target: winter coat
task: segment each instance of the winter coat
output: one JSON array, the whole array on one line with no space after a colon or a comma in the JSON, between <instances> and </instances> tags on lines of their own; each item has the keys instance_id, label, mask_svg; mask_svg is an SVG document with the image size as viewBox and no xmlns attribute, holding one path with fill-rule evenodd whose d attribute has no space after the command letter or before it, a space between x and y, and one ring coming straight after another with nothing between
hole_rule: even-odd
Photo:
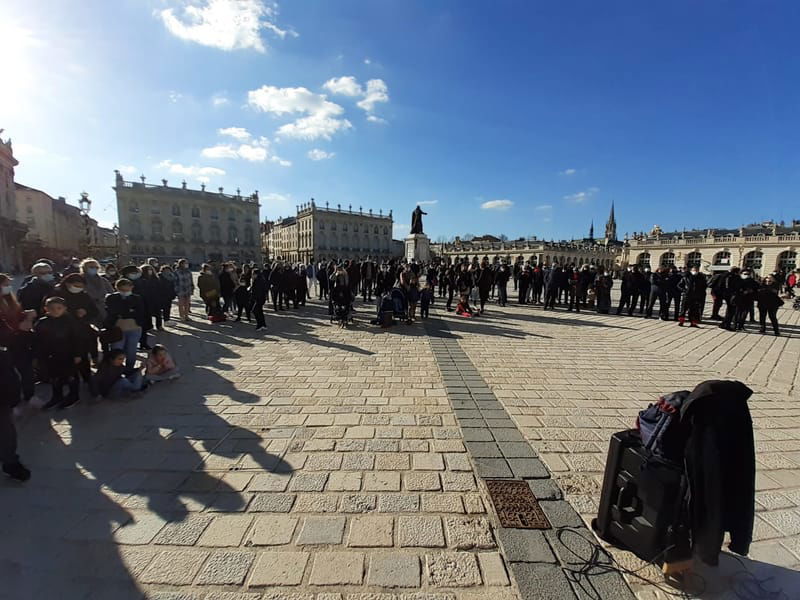
<instances>
[{"instance_id":1,"label":"winter coat","mask_svg":"<svg viewBox=\"0 0 800 600\"><path fill-rule=\"evenodd\" d=\"M177 296L176 289L176 278L174 273L171 278L165 275L160 273L157 278L158 280L158 296L159 306L170 306L173 300Z\"/></svg>"},{"instance_id":2,"label":"winter coat","mask_svg":"<svg viewBox=\"0 0 800 600\"><path fill-rule=\"evenodd\" d=\"M44 315L44 301L48 298L53 296L54 292L54 287L52 283L43 281L35 276L22 285L18 292L17 297L19 302L24 310L35 310L40 317Z\"/></svg>"},{"instance_id":3,"label":"winter coat","mask_svg":"<svg viewBox=\"0 0 800 600\"><path fill-rule=\"evenodd\" d=\"M220 294L224 297L232 296L234 291L239 284L238 277L235 271L231 272L224 271L219 275L220 287Z\"/></svg>"},{"instance_id":4,"label":"winter coat","mask_svg":"<svg viewBox=\"0 0 800 600\"><path fill-rule=\"evenodd\" d=\"M220 282L217 276L212 273L201 273L198 278L198 289L200 297L207 303L212 301L219 300L220 296Z\"/></svg>"},{"instance_id":5,"label":"winter coat","mask_svg":"<svg viewBox=\"0 0 800 600\"><path fill-rule=\"evenodd\" d=\"M99 275L92 275L84 274L83 276L86 283L85 288L86 292L92 300L98 312L92 321L94 325L99 325L105 320L105 297L114 291L112 286L107 279Z\"/></svg>"},{"instance_id":6,"label":"winter coat","mask_svg":"<svg viewBox=\"0 0 800 600\"><path fill-rule=\"evenodd\" d=\"M677 287L681 292L684 298L692 300L703 300L705 297L705 293L707 285L705 274L699 273L692 275L687 272Z\"/></svg>"},{"instance_id":7,"label":"winter coat","mask_svg":"<svg viewBox=\"0 0 800 600\"><path fill-rule=\"evenodd\" d=\"M175 269L175 290L177 295L181 297L188 297L192 295L194 291L194 285L192 272L189 268L183 269Z\"/></svg>"},{"instance_id":8,"label":"winter coat","mask_svg":"<svg viewBox=\"0 0 800 600\"><path fill-rule=\"evenodd\" d=\"M762 285L758 290L756 296L758 304L759 310L775 310L784 304L783 300L779 297L778 293L772 286Z\"/></svg>"},{"instance_id":9,"label":"winter coat","mask_svg":"<svg viewBox=\"0 0 800 600\"><path fill-rule=\"evenodd\" d=\"M132 294L128 297L124 297L118 292L114 292L106 297L106 318L104 326L109 329L115 327L118 319L134 319L140 327L144 327L145 315L144 300L136 294Z\"/></svg>"}]
</instances>

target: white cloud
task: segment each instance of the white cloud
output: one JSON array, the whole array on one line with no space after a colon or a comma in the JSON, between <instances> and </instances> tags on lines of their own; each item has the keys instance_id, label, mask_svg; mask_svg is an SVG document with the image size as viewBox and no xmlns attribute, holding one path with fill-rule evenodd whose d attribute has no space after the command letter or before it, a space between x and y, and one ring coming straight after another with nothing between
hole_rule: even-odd
<instances>
[{"instance_id":1,"label":"white cloud","mask_svg":"<svg viewBox=\"0 0 800 600\"><path fill-rule=\"evenodd\" d=\"M215 94L211 99L211 103L215 108L229 104L229 99L223 94Z\"/></svg>"},{"instance_id":2,"label":"white cloud","mask_svg":"<svg viewBox=\"0 0 800 600\"><path fill-rule=\"evenodd\" d=\"M513 201L505 199L497 199L488 201L481 204L481 209L486 210L494 210L503 211L507 210L513 206Z\"/></svg>"},{"instance_id":3,"label":"white cloud","mask_svg":"<svg viewBox=\"0 0 800 600\"><path fill-rule=\"evenodd\" d=\"M317 161L334 158L335 154L334 152L327 152L327 151L315 148L307 152L307 156L312 160Z\"/></svg>"},{"instance_id":4,"label":"white cloud","mask_svg":"<svg viewBox=\"0 0 800 600\"><path fill-rule=\"evenodd\" d=\"M371 59L367 57L366 59L365 57L363 61L365 65L370 65L372 63Z\"/></svg>"},{"instance_id":5,"label":"white cloud","mask_svg":"<svg viewBox=\"0 0 800 600\"><path fill-rule=\"evenodd\" d=\"M546 205L542 205L536 206L534 210L539 211L551 211L553 208L553 206L548 204L544 204Z\"/></svg>"},{"instance_id":6,"label":"white cloud","mask_svg":"<svg viewBox=\"0 0 800 600\"><path fill-rule=\"evenodd\" d=\"M210 182L210 178L206 176L199 176L195 178L201 183L207 184Z\"/></svg>"},{"instance_id":7,"label":"white cloud","mask_svg":"<svg viewBox=\"0 0 800 600\"><path fill-rule=\"evenodd\" d=\"M438 204L438 200L428 200L426 201L420 201L416 203L419 205L434 205Z\"/></svg>"},{"instance_id":8,"label":"white cloud","mask_svg":"<svg viewBox=\"0 0 800 600\"><path fill-rule=\"evenodd\" d=\"M237 127L230 127L218 129L218 135L228 136L232 137L240 141L244 141L250 139L251 135L245 128Z\"/></svg>"},{"instance_id":9,"label":"white cloud","mask_svg":"<svg viewBox=\"0 0 800 600\"><path fill-rule=\"evenodd\" d=\"M176 103L182 99L183 98L182 94L176 91L170 91L168 94L168 98L171 103Z\"/></svg>"},{"instance_id":10,"label":"white cloud","mask_svg":"<svg viewBox=\"0 0 800 600\"><path fill-rule=\"evenodd\" d=\"M157 12L168 31L179 38L228 51L240 49L252 49L262 53L267 51L260 34L262 28L270 31L281 39L290 36L297 37L297 33L292 30L282 29L275 24L278 13L277 3L266 3L262 0L172 0L171 4L180 4L175 8L168 8Z\"/></svg>"},{"instance_id":11,"label":"white cloud","mask_svg":"<svg viewBox=\"0 0 800 600\"><path fill-rule=\"evenodd\" d=\"M214 167L204 166L185 166L179 163L175 163L168 159L160 162L156 167L165 169L172 173L179 174L186 176L193 176L197 177L201 176L206 177L206 184L209 177L216 176L223 176L227 173L222 169Z\"/></svg>"},{"instance_id":12,"label":"white cloud","mask_svg":"<svg viewBox=\"0 0 800 600\"><path fill-rule=\"evenodd\" d=\"M384 123L387 121L372 115L376 104L389 101L388 85L381 79L370 79L363 87L352 75L329 79L322 87L334 95L341 95L349 97L357 97L362 98L357 102L357 106L367 112L369 121Z\"/></svg>"},{"instance_id":13,"label":"white cloud","mask_svg":"<svg viewBox=\"0 0 800 600\"><path fill-rule=\"evenodd\" d=\"M252 162L262 162L268 159L273 162L285 167L291 166L291 162L270 153L270 142L268 138L262 136L257 139L251 139L251 134L244 129L232 127L218 130L219 134L231 136L242 140L246 139L250 141L237 146L233 144L221 144L203 149L201 153L204 157L222 159L220 158L243 159Z\"/></svg>"},{"instance_id":14,"label":"white cloud","mask_svg":"<svg viewBox=\"0 0 800 600\"><path fill-rule=\"evenodd\" d=\"M388 122L384 119L380 117L378 117L374 115L368 115L367 117L367 121L376 123L381 124L387 124Z\"/></svg>"},{"instance_id":15,"label":"white cloud","mask_svg":"<svg viewBox=\"0 0 800 600\"><path fill-rule=\"evenodd\" d=\"M138 170L135 166L129 165L122 165L118 167L118 169L122 174L129 175L134 175Z\"/></svg>"},{"instance_id":16,"label":"white cloud","mask_svg":"<svg viewBox=\"0 0 800 600\"><path fill-rule=\"evenodd\" d=\"M595 187L591 187L586 190L563 196L563 199L569 202L580 204L585 202L589 200L593 195L599 192L599 188Z\"/></svg>"},{"instance_id":17,"label":"white cloud","mask_svg":"<svg viewBox=\"0 0 800 600\"><path fill-rule=\"evenodd\" d=\"M376 103L389 101L388 87L382 79L372 79L367 82L363 99L356 104L369 113L373 111Z\"/></svg>"},{"instance_id":18,"label":"white cloud","mask_svg":"<svg viewBox=\"0 0 800 600\"><path fill-rule=\"evenodd\" d=\"M322 87L330 92L330 93L352 97L362 96L365 93L362 87L353 76L341 76L343 77L333 78L327 81Z\"/></svg>"},{"instance_id":19,"label":"white cloud","mask_svg":"<svg viewBox=\"0 0 800 600\"><path fill-rule=\"evenodd\" d=\"M559 175L571 176L577 173L577 170L573 168L568 168L564 170L559 172Z\"/></svg>"},{"instance_id":20,"label":"white cloud","mask_svg":"<svg viewBox=\"0 0 800 600\"><path fill-rule=\"evenodd\" d=\"M341 106L328 100L324 94L316 94L304 87L290 88L280 88L265 85L258 89L248 92L248 102L251 107L277 115L304 113L308 115L278 128L278 135L285 137L312 140L321 138L330 140L333 134L351 128L352 124L347 119L341 118L344 110Z\"/></svg>"}]
</instances>

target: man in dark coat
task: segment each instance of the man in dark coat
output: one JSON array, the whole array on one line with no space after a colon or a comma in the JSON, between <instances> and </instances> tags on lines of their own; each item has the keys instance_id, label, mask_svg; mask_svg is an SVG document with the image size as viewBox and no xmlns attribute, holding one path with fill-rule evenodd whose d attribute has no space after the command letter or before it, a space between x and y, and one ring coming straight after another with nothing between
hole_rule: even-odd
<instances>
[{"instance_id":1,"label":"man in dark coat","mask_svg":"<svg viewBox=\"0 0 800 600\"><path fill-rule=\"evenodd\" d=\"M493 271L490 266L487 259L484 259L476 273L475 278L475 285L478 289L478 292L480 304L480 313L483 314L485 310L485 304L489 297L490 291L493 284Z\"/></svg>"},{"instance_id":2,"label":"man in dark coat","mask_svg":"<svg viewBox=\"0 0 800 600\"><path fill-rule=\"evenodd\" d=\"M705 301L707 283L706 276L699 272L699 268L693 265L688 273L685 273L683 278L679 285L682 294L679 321L679 325L683 326L686 321L687 312L691 327L698 327L702 317L702 312Z\"/></svg>"},{"instance_id":3,"label":"man in dark coat","mask_svg":"<svg viewBox=\"0 0 800 600\"><path fill-rule=\"evenodd\" d=\"M506 306L507 302L507 286L511 273L504 261L497 269L494 280L498 291L498 303L502 306Z\"/></svg>"},{"instance_id":4,"label":"man in dark coat","mask_svg":"<svg viewBox=\"0 0 800 600\"><path fill-rule=\"evenodd\" d=\"M746 269L741 272L741 279L740 284L735 296L734 301L736 307L735 330L742 331L748 315L754 313L754 305L759 287L759 283L752 277L752 272Z\"/></svg>"},{"instance_id":5,"label":"man in dark coat","mask_svg":"<svg viewBox=\"0 0 800 600\"><path fill-rule=\"evenodd\" d=\"M555 309L555 304L559 291L563 290L567 283L566 276L560 265L556 265L546 273L544 282L545 288L545 298L544 309Z\"/></svg>"},{"instance_id":6,"label":"man in dark coat","mask_svg":"<svg viewBox=\"0 0 800 600\"><path fill-rule=\"evenodd\" d=\"M669 320L667 300L667 288L669 273L665 267L661 267L651 274L650 283L650 291L646 313L647 318L653 317L653 309L657 299L659 303L659 318L662 320Z\"/></svg>"},{"instance_id":7,"label":"man in dark coat","mask_svg":"<svg viewBox=\"0 0 800 600\"><path fill-rule=\"evenodd\" d=\"M253 277L250 298L251 304L248 310L255 316L256 322L256 331L260 331L266 328L265 318L263 311L263 306L267 299L269 284L265 276L264 272L258 269L254 269L252 275Z\"/></svg>"},{"instance_id":8,"label":"man in dark coat","mask_svg":"<svg viewBox=\"0 0 800 600\"><path fill-rule=\"evenodd\" d=\"M518 302L521 304L526 304L527 302L528 291L531 281L531 270L529 266L525 265L520 272L518 280Z\"/></svg>"},{"instance_id":9,"label":"man in dark coat","mask_svg":"<svg viewBox=\"0 0 800 600\"><path fill-rule=\"evenodd\" d=\"M638 299L639 291L639 283L636 271L633 271L635 267L638 271L638 264L633 267L629 267L623 274L621 278L620 299L616 314L621 315L624 308L627 307L629 317L633 314L634 308Z\"/></svg>"},{"instance_id":10,"label":"man in dark coat","mask_svg":"<svg viewBox=\"0 0 800 600\"><path fill-rule=\"evenodd\" d=\"M719 327L726 329L732 329L735 320L736 314L735 298L741 284L740 269L734 266L725 275L724 279L720 282L719 287L721 295L726 307L725 315Z\"/></svg>"},{"instance_id":11,"label":"man in dark coat","mask_svg":"<svg viewBox=\"0 0 800 600\"><path fill-rule=\"evenodd\" d=\"M34 265L31 270L31 277L23 284L18 293L18 300L23 310L36 310L38 318L44 315L44 301L54 295L54 281L55 277L51 266L43 262L39 262Z\"/></svg>"},{"instance_id":12,"label":"man in dark coat","mask_svg":"<svg viewBox=\"0 0 800 600\"><path fill-rule=\"evenodd\" d=\"M588 264L584 264L578 273L578 277L576 287L577 301L577 305L585 308L587 305L589 287L591 287L593 280L593 275L591 272Z\"/></svg>"},{"instance_id":13,"label":"man in dark coat","mask_svg":"<svg viewBox=\"0 0 800 600\"><path fill-rule=\"evenodd\" d=\"M673 305L674 315L674 319L676 322L679 318L681 291L680 293L678 286L681 281L682 276L676 267L671 266L667 280L666 288L667 306L665 313L669 314L670 305Z\"/></svg>"},{"instance_id":14,"label":"man in dark coat","mask_svg":"<svg viewBox=\"0 0 800 600\"><path fill-rule=\"evenodd\" d=\"M724 319L718 314L723 304L722 287L727 274L724 272L716 272L711 278L709 285L713 299L712 308L710 319L720 321Z\"/></svg>"}]
</instances>

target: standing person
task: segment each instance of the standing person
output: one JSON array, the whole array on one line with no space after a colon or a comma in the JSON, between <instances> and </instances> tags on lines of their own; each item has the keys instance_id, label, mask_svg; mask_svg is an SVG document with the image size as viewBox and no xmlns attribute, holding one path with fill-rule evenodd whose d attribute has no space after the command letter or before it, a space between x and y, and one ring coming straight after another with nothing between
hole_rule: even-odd
<instances>
[{"instance_id":1,"label":"standing person","mask_svg":"<svg viewBox=\"0 0 800 600\"><path fill-rule=\"evenodd\" d=\"M113 288L116 281L120 276L117 269L116 265L112 263L108 263L105 267L102 277L107 280L112 288L112 294L113 292Z\"/></svg>"},{"instance_id":2,"label":"standing person","mask_svg":"<svg viewBox=\"0 0 800 600\"><path fill-rule=\"evenodd\" d=\"M476 272L475 279L475 285L478 289L478 293L480 306L479 313L482 314L485 312L485 305L489 297L494 278L493 273L489 265L488 259L484 258L480 266Z\"/></svg>"},{"instance_id":3,"label":"standing person","mask_svg":"<svg viewBox=\"0 0 800 600\"><path fill-rule=\"evenodd\" d=\"M498 302L501 307L505 307L507 305L508 295L507 285L511 274L507 264L503 261L496 272L494 280L497 287L498 297Z\"/></svg>"},{"instance_id":4,"label":"standing person","mask_svg":"<svg viewBox=\"0 0 800 600\"><path fill-rule=\"evenodd\" d=\"M741 272L741 281L734 300L736 308L736 322L735 328L738 332L744 329L744 324L748 315L753 313L754 309L754 305L759 287L758 282L753 279L750 269L746 269Z\"/></svg>"},{"instance_id":5,"label":"standing person","mask_svg":"<svg viewBox=\"0 0 800 600\"><path fill-rule=\"evenodd\" d=\"M742 281L739 267L731 267L720 287L723 300L726 305L726 313L719 327L726 329L732 329L735 323L737 310L736 307L736 297L741 286Z\"/></svg>"},{"instance_id":6,"label":"standing person","mask_svg":"<svg viewBox=\"0 0 800 600\"><path fill-rule=\"evenodd\" d=\"M148 339L148 334L154 327L154 319L156 326L162 326L162 318L158 310L161 302L159 281L153 266L148 263L141 266L141 277L134 282L134 293L140 295L144 301L145 315L145 319L139 348L142 350L151 350Z\"/></svg>"},{"instance_id":7,"label":"standing person","mask_svg":"<svg viewBox=\"0 0 800 600\"><path fill-rule=\"evenodd\" d=\"M20 382L16 371L13 365L14 361L9 350L2 348L0 352L0 386L3 392L0 396L0 462L3 472L11 478L21 482L27 481L31 475L30 471L22 464L17 453L17 433L15 425L13 412L15 401L20 395Z\"/></svg>"},{"instance_id":8,"label":"standing person","mask_svg":"<svg viewBox=\"0 0 800 600\"><path fill-rule=\"evenodd\" d=\"M194 292L194 285L193 276L188 264L187 258L178 260L178 267L175 273L175 290L178 300L179 319L184 322L189 321L191 297Z\"/></svg>"},{"instance_id":9,"label":"standing person","mask_svg":"<svg viewBox=\"0 0 800 600\"><path fill-rule=\"evenodd\" d=\"M110 281L99 274L100 266L98 261L91 258L83 260L80 267L80 271L85 283L85 290L97 309L97 314L92 320L93 325L100 327L105 319L105 297L114 291ZM96 359L96 354L91 358Z\"/></svg>"},{"instance_id":10,"label":"standing person","mask_svg":"<svg viewBox=\"0 0 800 600\"><path fill-rule=\"evenodd\" d=\"M679 286L682 295L680 312L678 322L679 326L684 326L686 320L687 312L691 327L699 327L706 296L707 280L705 275L699 272L698 266L692 266L688 272L684 274Z\"/></svg>"},{"instance_id":11,"label":"standing person","mask_svg":"<svg viewBox=\"0 0 800 600\"><path fill-rule=\"evenodd\" d=\"M521 270L518 277L518 304L528 304L528 299L529 287L531 283L532 274L529 266L525 265Z\"/></svg>"},{"instance_id":12,"label":"standing person","mask_svg":"<svg viewBox=\"0 0 800 600\"><path fill-rule=\"evenodd\" d=\"M55 278L52 267L48 263L42 262L37 262L31 269L31 276L20 288L17 295L19 302L24 310L34 310L40 318L44 314L44 301L53 295L54 283Z\"/></svg>"},{"instance_id":13,"label":"standing person","mask_svg":"<svg viewBox=\"0 0 800 600\"><path fill-rule=\"evenodd\" d=\"M306 267L305 271L305 275L307 280L306 284L307 290L307 299L311 299L311 289L316 289L317 283L317 270L312 258L309 263Z\"/></svg>"},{"instance_id":14,"label":"standing person","mask_svg":"<svg viewBox=\"0 0 800 600\"><path fill-rule=\"evenodd\" d=\"M794 289L798 284L798 271L794 271L789 273L786 279L786 293L789 298L793 298L795 295Z\"/></svg>"},{"instance_id":15,"label":"standing person","mask_svg":"<svg viewBox=\"0 0 800 600\"><path fill-rule=\"evenodd\" d=\"M243 311L245 313L247 321L251 322L251 312L252 308L250 287L251 287L254 273L249 266L245 266L240 280L240 284L235 293L235 300L237 308L237 314L236 321L240 323Z\"/></svg>"},{"instance_id":16,"label":"standing person","mask_svg":"<svg viewBox=\"0 0 800 600\"><path fill-rule=\"evenodd\" d=\"M579 280L580 276L578 271L576 271L573 264L567 269L568 291L568 311L576 310L574 312L580 312L580 303L578 294L579 286Z\"/></svg>"},{"instance_id":17,"label":"standing person","mask_svg":"<svg viewBox=\"0 0 800 600\"><path fill-rule=\"evenodd\" d=\"M665 267L661 267L652 274L650 281L650 291L646 313L647 318L653 317L653 309L657 299L659 303L659 318L662 320L668 320L667 291L667 285L668 273Z\"/></svg>"},{"instance_id":18,"label":"standing person","mask_svg":"<svg viewBox=\"0 0 800 600\"><path fill-rule=\"evenodd\" d=\"M318 296L319 300L327 299L329 291L327 265L321 260L317 267L316 274L317 272L318 290Z\"/></svg>"},{"instance_id":19,"label":"standing person","mask_svg":"<svg viewBox=\"0 0 800 600\"><path fill-rule=\"evenodd\" d=\"M443 260L439 265L438 270L437 276L438 288L438 294L440 298L444 298L447 293L447 284L445 280L448 269L448 267Z\"/></svg>"},{"instance_id":20,"label":"standing person","mask_svg":"<svg viewBox=\"0 0 800 600\"><path fill-rule=\"evenodd\" d=\"M634 281L633 268L629 265L622 275L621 280L619 305L616 311L616 315L621 315L625 307L627 307L629 316L633 315L633 307L634 292L636 293L636 297L638 300L638 291L636 288L636 282Z\"/></svg>"},{"instance_id":21,"label":"standing person","mask_svg":"<svg viewBox=\"0 0 800 600\"><path fill-rule=\"evenodd\" d=\"M279 263L274 265L271 271L269 282L270 292L272 299L274 311L277 312L283 309L284 282L285 276L283 266Z\"/></svg>"},{"instance_id":22,"label":"standing person","mask_svg":"<svg viewBox=\"0 0 800 600\"><path fill-rule=\"evenodd\" d=\"M406 291L408 302L408 316L407 323L413 323L416 319L416 309L420 299L420 294L419 283L416 273L415 275L412 270L412 275Z\"/></svg>"},{"instance_id":23,"label":"standing person","mask_svg":"<svg viewBox=\"0 0 800 600\"><path fill-rule=\"evenodd\" d=\"M44 411L56 407L60 409L71 407L79 401L79 388L77 369L82 360L82 342L78 333L75 321L71 315L67 314L67 306L61 297L50 297L45 302L45 315L34 326L34 342L39 366L46 374L51 384L52 394L51 400L43 406ZM68 386L68 396L64 399L63 390L64 386Z\"/></svg>"},{"instance_id":24,"label":"standing person","mask_svg":"<svg viewBox=\"0 0 800 600\"><path fill-rule=\"evenodd\" d=\"M447 296L446 305L446 310L449 312L453 311L452 304L457 285L457 279L455 267L454 265L449 265L446 270L444 278L445 278L446 292Z\"/></svg>"},{"instance_id":25,"label":"standing person","mask_svg":"<svg viewBox=\"0 0 800 600\"><path fill-rule=\"evenodd\" d=\"M607 274L604 267L598 265L597 274L594 283L594 287L596 298L595 302L597 312L601 314L609 314L611 307L611 290L613 286L613 280L611 276Z\"/></svg>"},{"instance_id":26,"label":"standing person","mask_svg":"<svg viewBox=\"0 0 800 600\"><path fill-rule=\"evenodd\" d=\"M21 414L28 405L39 400L35 396L35 383L33 365L34 356L32 328L37 313L33 310L24 311L13 293L12 281L10 276L6 274L0 274L0 346L7 349L4 359L10 360L12 368L16 370L19 377L14 392L9 391L6 387L0 388L4 392L0 395L7 397L11 408L17 414ZM17 407L20 400L24 403Z\"/></svg>"},{"instance_id":27,"label":"standing person","mask_svg":"<svg viewBox=\"0 0 800 600\"><path fill-rule=\"evenodd\" d=\"M220 294L223 300L222 310L227 315L232 315L234 300L234 293L239 284L234 265L230 261L222 264L222 271L219 276Z\"/></svg>"},{"instance_id":28,"label":"standing person","mask_svg":"<svg viewBox=\"0 0 800 600\"><path fill-rule=\"evenodd\" d=\"M652 274L649 267L646 267L642 270L640 270L641 277L639 291L640 296L639 301L639 315L644 315L649 304L650 293L652 286Z\"/></svg>"},{"instance_id":29,"label":"standing person","mask_svg":"<svg viewBox=\"0 0 800 600\"><path fill-rule=\"evenodd\" d=\"M376 273L375 265L368 256L367 258L362 264L360 270L361 283L363 302L372 301L372 296L374 285L374 281Z\"/></svg>"},{"instance_id":30,"label":"standing person","mask_svg":"<svg viewBox=\"0 0 800 600\"><path fill-rule=\"evenodd\" d=\"M176 291L177 283L175 274L170 266L165 265L160 268L158 276L158 287L159 291L158 298L159 302L155 309L156 317L156 325L158 330L163 330L163 324L171 320L171 309L172 303L177 295Z\"/></svg>"},{"instance_id":31,"label":"standing person","mask_svg":"<svg viewBox=\"0 0 800 600\"><path fill-rule=\"evenodd\" d=\"M201 272L198 278L198 291L199 295L205 304L206 314L211 314L213 308L217 306L221 297L220 290L220 280L213 272L212 267L208 264L203 264Z\"/></svg>"},{"instance_id":32,"label":"standing person","mask_svg":"<svg viewBox=\"0 0 800 600\"><path fill-rule=\"evenodd\" d=\"M429 316L429 308L434 300L434 289L433 284L426 282L424 289L420 292L420 315L422 319L427 319Z\"/></svg>"},{"instance_id":33,"label":"standing person","mask_svg":"<svg viewBox=\"0 0 800 600\"><path fill-rule=\"evenodd\" d=\"M133 293L133 281L123 278L116 282L116 292L106 297L106 320L104 325L107 330L117 329L120 336L119 340L111 344L112 349L120 349L124 351L126 356L126 367L130 373L135 369L137 346L140 340L145 319L145 313L144 300L138 295Z\"/></svg>"},{"instance_id":34,"label":"standing person","mask_svg":"<svg viewBox=\"0 0 800 600\"><path fill-rule=\"evenodd\" d=\"M67 266L62 273L62 277L66 277L68 275L80 272L80 261L77 257L73 257L70 262Z\"/></svg>"},{"instance_id":35,"label":"standing person","mask_svg":"<svg viewBox=\"0 0 800 600\"><path fill-rule=\"evenodd\" d=\"M718 314L723 304L723 291L722 287L724 283L727 273L723 272L716 272L711 278L709 285L712 297L712 310L710 319L720 321L724 319Z\"/></svg>"},{"instance_id":36,"label":"standing person","mask_svg":"<svg viewBox=\"0 0 800 600\"><path fill-rule=\"evenodd\" d=\"M250 309L248 313L252 312L255 317L256 323L256 331L260 331L266 328L263 306L267 299L268 289L269 285L265 275L260 269L254 269L252 275L252 281L250 293Z\"/></svg>"},{"instance_id":37,"label":"standing person","mask_svg":"<svg viewBox=\"0 0 800 600\"><path fill-rule=\"evenodd\" d=\"M560 265L556 264L546 275L545 280L545 295L544 310L550 309L554 309L559 290L562 289L566 280Z\"/></svg>"},{"instance_id":38,"label":"standing person","mask_svg":"<svg viewBox=\"0 0 800 600\"><path fill-rule=\"evenodd\" d=\"M542 303L542 294L544 287L544 270L541 263L530 266L526 266L530 272L529 289L529 293L531 296L531 301L537 305Z\"/></svg>"},{"instance_id":39,"label":"standing person","mask_svg":"<svg viewBox=\"0 0 800 600\"><path fill-rule=\"evenodd\" d=\"M679 317L681 293L678 286L682 279L682 275L675 266L671 266L667 280L667 305L666 314L669 314L669 309L670 305L673 305L674 315L674 320L678 321Z\"/></svg>"},{"instance_id":40,"label":"standing person","mask_svg":"<svg viewBox=\"0 0 800 600\"><path fill-rule=\"evenodd\" d=\"M98 355L96 330L92 327L99 313L98 309L91 298L85 290L85 281L82 275L73 273L64 277L55 288L54 293L59 297L63 299L67 309L67 313L74 319L75 332L80 346L76 351L81 360L78 366L78 372L83 380L87 385L91 384L90 356L96 362Z\"/></svg>"},{"instance_id":41,"label":"standing person","mask_svg":"<svg viewBox=\"0 0 800 600\"><path fill-rule=\"evenodd\" d=\"M775 337L780 335L777 313L778 308L784 304L776 288L776 282L773 276L767 276L762 284L757 291L756 299L758 304L760 327L760 334L766 334L766 319L769 317Z\"/></svg>"}]
</instances>

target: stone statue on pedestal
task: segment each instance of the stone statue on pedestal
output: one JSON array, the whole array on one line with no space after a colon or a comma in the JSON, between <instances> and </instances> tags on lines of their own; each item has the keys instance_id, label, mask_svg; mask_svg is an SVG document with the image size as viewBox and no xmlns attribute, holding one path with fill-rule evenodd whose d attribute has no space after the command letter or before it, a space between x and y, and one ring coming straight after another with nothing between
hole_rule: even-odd
<instances>
[{"instance_id":1,"label":"stone statue on pedestal","mask_svg":"<svg viewBox=\"0 0 800 600\"><path fill-rule=\"evenodd\" d=\"M410 234L422 234L423 230L422 215L427 215L427 213L423 212L418 205L412 213L411 221L411 225Z\"/></svg>"}]
</instances>

